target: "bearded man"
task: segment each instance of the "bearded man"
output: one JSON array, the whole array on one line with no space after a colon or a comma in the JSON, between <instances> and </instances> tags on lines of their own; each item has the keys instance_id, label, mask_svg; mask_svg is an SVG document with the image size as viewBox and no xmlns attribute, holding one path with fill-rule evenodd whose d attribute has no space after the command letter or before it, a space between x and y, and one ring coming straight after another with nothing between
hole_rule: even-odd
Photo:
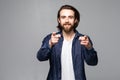
<instances>
[{"instance_id":1,"label":"bearded man","mask_svg":"<svg viewBox=\"0 0 120 80\"><path fill-rule=\"evenodd\" d=\"M37 54L37 58L40 62L41 61L49 60L50 64L50 67L48 75L47 80L86 80L85 71L84 62L85 62L89 65L97 65L98 61L97 53L93 47L92 41L91 41L89 37L78 32L76 29L77 28L80 21L80 15L77 9L70 5L64 5L59 9L57 17L58 22L58 26L57 27L59 31L57 32L53 32L45 37L42 43L41 47L38 52Z\"/></svg>"}]
</instances>

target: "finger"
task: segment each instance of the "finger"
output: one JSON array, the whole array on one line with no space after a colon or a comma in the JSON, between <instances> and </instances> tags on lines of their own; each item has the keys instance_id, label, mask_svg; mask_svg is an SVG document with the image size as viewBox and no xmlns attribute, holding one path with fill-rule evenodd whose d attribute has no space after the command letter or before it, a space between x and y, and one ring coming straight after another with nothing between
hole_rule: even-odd
<instances>
[{"instance_id":1,"label":"finger","mask_svg":"<svg viewBox=\"0 0 120 80\"><path fill-rule=\"evenodd\" d=\"M62 36L59 34L57 34L56 37L59 38Z\"/></svg>"},{"instance_id":2,"label":"finger","mask_svg":"<svg viewBox=\"0 0 120 80\"><path fill-rule=\"evenodd\" d=\"M81 42L80 44L83 45L87 45L85 43Z\"/></svg>"},{"instance_id":3,"label":"finger","mask_svg":"<svg viewBox=\"0 0 120 80\"><path fill-rule=\"evenodd\" d=\"M88 40L88 36L86 34L84 37L84 40Z\"/></svg>"},{"instance_id":4,"label":"finger","mask_svg":"<svg viewBox=\"0 0 120 80\"><path fill-rule=\"evenodd\" d=\"M88 44L88 41L81 41L82 44Z\"/></svg>"},{"instance_id":5,"label":"finger","mask_svg":"<svg viewBox=\"0 0 120 80\"><path fill-rule=\"evenodd\" d=\"M81 40L81 37L79 37L79 40Z\"/></svg>"},{"instance_id":6,"label":"finger","mask_svg":"<svg viewBox=\"0 0 120 80\"><path fill-rule=\"evenodd\" d=\"M80 44L86 46L89 44L85 42L81 42Z\"/></svg>"},{"instance_id":7,"label":"finger","mask_svg":"<svg viewBox=\"0 0 120 80\"><path fill-rule=\"evenodd\" d=\"M79 40L83 41L84 40L88 40L88 36L84 35L86 36L83 36L79 37Z\"/></svg>"},{"instance_id":8,"label":"finger","mask_svg":"<svg viewBox=\"0 0 120 80\"><path fill-rule=\"evenodd\" d=\"M55 36L56 34L56 32L52 32L52 36Z\"/></svg>"},{"instance_id":9,"label":"finger","mask_svg":"<svg viewBox=\"0 0 120 80\"><path fill-rule=\"evenodd\" d=\"M82 40L81 41L86 39L84 38L86 37L82 36L78 38L80 39L78 40Z\"/></svg>"}]
</instances>

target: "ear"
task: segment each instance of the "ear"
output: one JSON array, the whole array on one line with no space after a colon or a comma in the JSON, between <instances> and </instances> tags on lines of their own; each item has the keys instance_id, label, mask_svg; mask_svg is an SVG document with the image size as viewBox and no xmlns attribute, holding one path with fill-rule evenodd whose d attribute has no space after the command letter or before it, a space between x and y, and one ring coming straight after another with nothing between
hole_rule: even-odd
<instances>
[{"instance_id":1,"label":"ear","mask_svg":"<svg viewBox=\"0 0 120 80\"><path fill-rule=\"evenodd\" d=\"M77 21L79 20L75 19L75 23L79 22Z\"/></svg>"},{"instance_id":2,"label":"ear","mask_svg":"<svg viewBox=\"0 0 120 80\"><path fill-rule=\"evenodd\" d=\"M57 19L58 23L60 23L60 19L59 18Z\"/></svg>"}]
</instances>

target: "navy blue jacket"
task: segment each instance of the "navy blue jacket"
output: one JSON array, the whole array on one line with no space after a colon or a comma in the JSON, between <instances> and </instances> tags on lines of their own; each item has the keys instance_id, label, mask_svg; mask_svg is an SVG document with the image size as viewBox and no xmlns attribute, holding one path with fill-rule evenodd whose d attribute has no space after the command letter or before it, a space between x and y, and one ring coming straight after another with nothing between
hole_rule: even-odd
<instances>
[{"instance_id":1,"label":"navy blue jacket","mask_svg":"<svg viewBox=\"0 0 120 80\"><path fill-rule=\"evenodd\" d=\"M51 49L49 46L49 41L51 37L51 34L50 34L48 35L44 38L44 39L42 43L42 45L37 54L37 57L39 61L42 61L49 60L50 64L50 67L48 75L47 80L61 80L61 71L62 73L61 68L61 53L63 40L63 36L61 36L61 38L59 40L57 44L55 44ZM98 59L96 51L93 49L95 48L93 48L89 50L87 49L82 45L80 43L79 37L84 35L80 34L77 30L75 36L76 37L74 37L72 45L72 55L73 65L75 76L75 80L86 80L84 65L84 62L85 60L88 65L97 65L98 61ZM62 35L62 33L60 32L57 33ZM90 41L92 44L91 40Z\"/></svg>"}]
</instances>

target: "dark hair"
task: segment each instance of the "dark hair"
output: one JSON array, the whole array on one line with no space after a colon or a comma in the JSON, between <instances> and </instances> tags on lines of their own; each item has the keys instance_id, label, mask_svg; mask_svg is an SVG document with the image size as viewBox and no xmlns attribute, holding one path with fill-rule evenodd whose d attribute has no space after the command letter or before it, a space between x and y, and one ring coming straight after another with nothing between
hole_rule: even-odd
<instances>
[{"instance_id":1,"label":"dark hair","mask_svg":"<svg viewBox=\"0 0 120 80\"><path fill-rule=\"evenodd\" d=\"M59 10L57 15L57 19L60 18L60 11L63 9L68 9L73 11L74 13L75 19L77 19L77 21L74 26L74 31L76 29L80 21L80 14L77 9L70 5L63 5ZM59 22L58 21L58 25L57 27L61 32L62 29Z\"/></svg>"}]
</instances>

